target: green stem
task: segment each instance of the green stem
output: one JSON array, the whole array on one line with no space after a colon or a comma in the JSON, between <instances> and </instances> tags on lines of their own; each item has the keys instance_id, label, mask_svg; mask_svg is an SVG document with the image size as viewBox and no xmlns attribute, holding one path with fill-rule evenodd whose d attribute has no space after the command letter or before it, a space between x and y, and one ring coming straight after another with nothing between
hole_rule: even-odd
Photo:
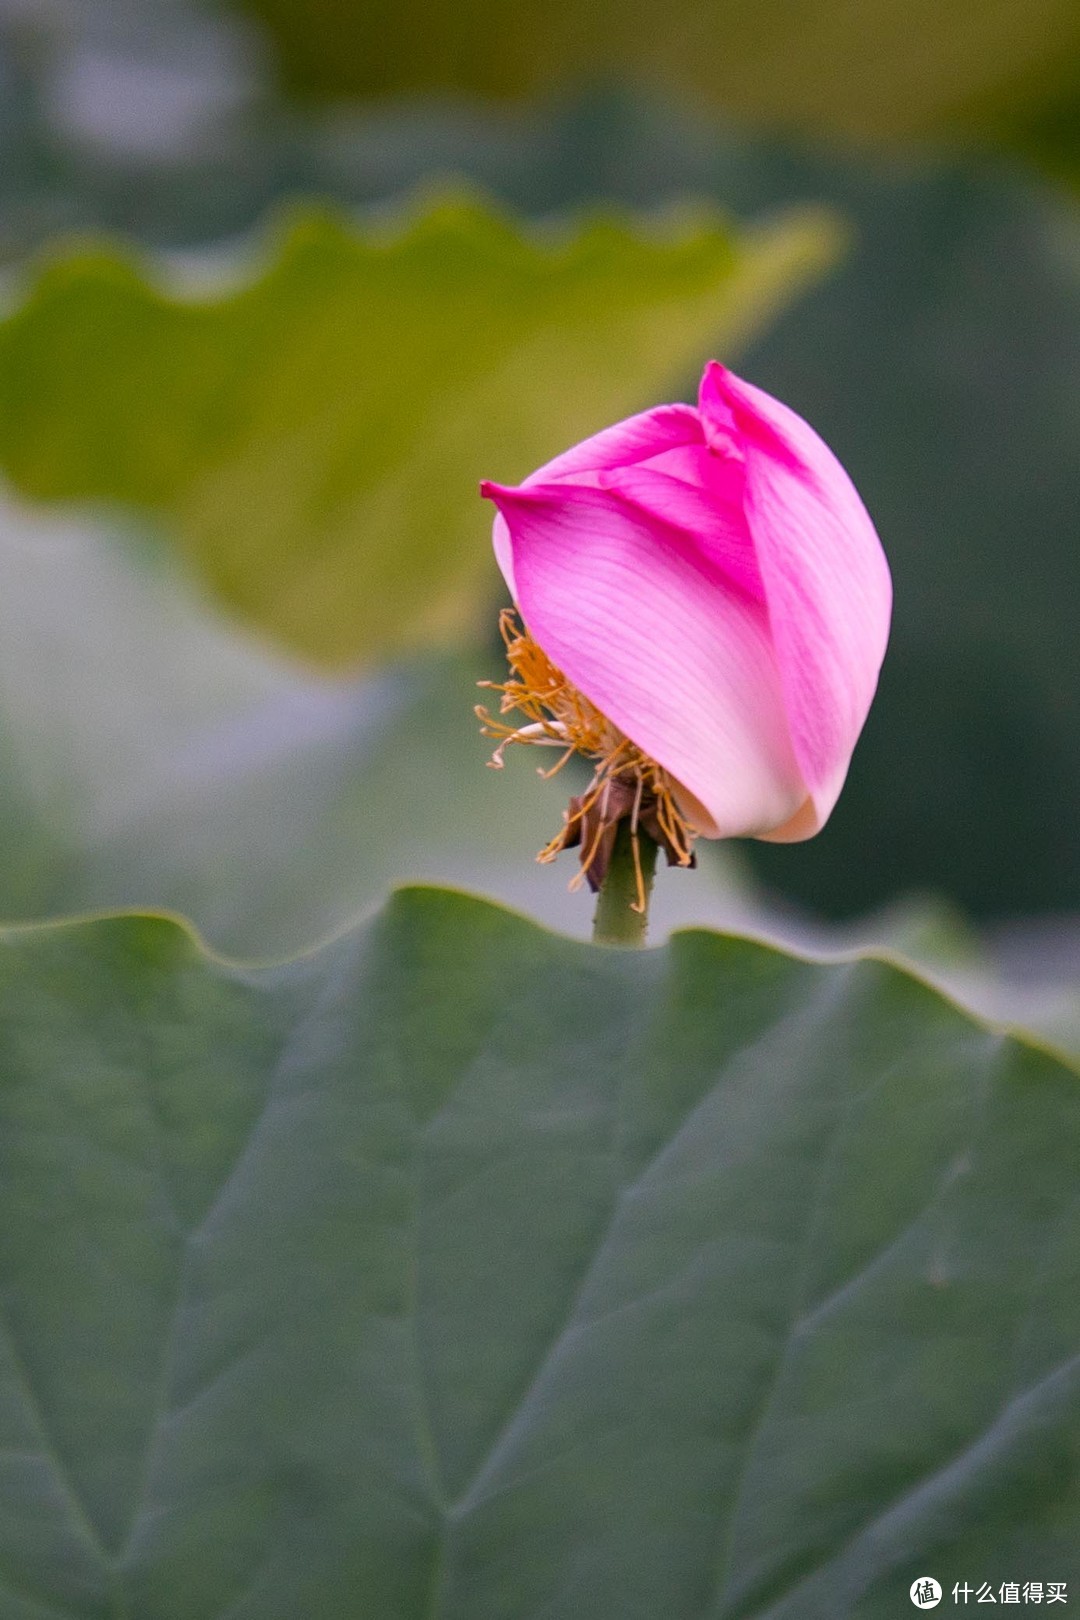
<instances>
[{"instance_id":1,"label":"green stem","mask_svg":"<svg viewBox=\"0 0 1080 1620\"><path fill-rule=\"evenodd\" d=\"M635 947L644 946L648 922L648 906L656 867L657 845L640 827L637 833L645 898L645 909L641 913L632 909L637 900L638 891L629 819L623 819L618 826L612 857L597 900L593 936L594 942Z\"/></svg>"}]
</instances>

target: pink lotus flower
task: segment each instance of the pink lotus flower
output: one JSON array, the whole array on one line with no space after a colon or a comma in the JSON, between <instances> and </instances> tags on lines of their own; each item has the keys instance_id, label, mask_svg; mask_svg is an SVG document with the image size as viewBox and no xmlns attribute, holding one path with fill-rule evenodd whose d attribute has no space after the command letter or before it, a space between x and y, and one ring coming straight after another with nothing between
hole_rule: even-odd
<instances>
[{"instance_id":1,"label":"pink lotus flower","mask_svg":"<svg viewBox=\"0 0 1080 1620\"><path fill-rule=\"evenodd\" d=\"M596 780L635 781L617 762L605 771L603 749L630 743L634 762L656 763L645 793L666 781L691 833L795 842L817 833L832 812L873 697L889 633L891 577L876 531L846 472L817 434L791 409L714 362L704 372L697 406L664 405L617 424L552 460L514 489L487 482L481 492L497 505L493 541L500 566L528 632L525 641L539 649L563 698L549 702L520 682L500 689L536 723L495 732L506 740L564 742L602 761ZM585 747L567 719L567 691L584 699L591 724L608 726L603 746Z\"/></svg>"}]
</instances>

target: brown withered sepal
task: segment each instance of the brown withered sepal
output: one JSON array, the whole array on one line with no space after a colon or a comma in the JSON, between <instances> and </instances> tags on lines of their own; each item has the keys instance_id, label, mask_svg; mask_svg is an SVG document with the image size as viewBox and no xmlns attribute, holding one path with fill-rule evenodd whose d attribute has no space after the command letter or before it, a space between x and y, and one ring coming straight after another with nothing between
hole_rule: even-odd
<instances>
[{"instance_id":1,"label":"brown withered sepal","mask_svg":"<svg viewBox=\"0 0 1080 1620\"><path fill-rule=\"evenodd\" d=\"M567 825L561 847L581 849L581 861L590 889L595 893L599 892L609 869L619 824L632 818L638 795L637 784L615 778L609 779L600 795L577 795L570 799L567 815ZM665 853L668 865L697 866L696 856L692 851L688 862L664 831L658 813L658 802L655 795L643 794L638 805L637 824L640 833L652 839ZM591 851L592 857L585 865L586 857Z\"/></svg>"}]
</instances>

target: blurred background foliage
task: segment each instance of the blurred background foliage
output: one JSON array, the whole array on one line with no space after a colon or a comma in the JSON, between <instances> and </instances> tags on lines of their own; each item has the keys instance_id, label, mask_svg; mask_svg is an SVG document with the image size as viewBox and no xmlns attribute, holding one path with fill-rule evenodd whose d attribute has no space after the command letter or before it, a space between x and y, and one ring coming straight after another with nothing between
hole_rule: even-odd
<instances>
[{"instance_id":1,"label":"blurred background foliage","mask_svg":"<svg viewBox=\"0 0 1080 1620\"><path fill-rule=\"evenodd\" d=\"M991 137L1033 153L1066 171L1078 168L1077 119L1080 112L1080 16L1070 0L1030 0L1025 6L990 0L829 0L678 0L661 8L651 0L551 0L540 28L528 0L466 0L452 7L433 8L424 0L374 0L360 7L349 0L243 0L249 11L269 25L287 83L302 94L340 98L395 93L429 94L451 91L501 98L548 91L587 76L607 75L654 84L672 96L693 95L735 118L791 134L856 142Z\"/></svg>"},{"instance_id":2,"label":"blurred background foliage","mask_svg":"<svg viewBox=\"0 0 1080 1620\"><path fill-rule=\"evenodd\" d=\"M872 926L964 953L976 920L1009 970L1035 981L1075 979L1080 901L1080 638L1076 637L1080 299L1078 12L1064 0L902 7L891 0L604 6L356 6L341 0L250 0L244 8L171 0L0 0L0 254L8 289L0 335L0 467L10 487L0 523L4 645L0 658L1 910L11 918L121 902L173 904L241 954L274 954L310 941L403 877L450 877L584 931L590 905L529 859L560 807L527 769L484 772L469 683L493 655L482 628L502 597L487 560L487 514L470 493L479 475L511 478L593 427L661 396L690 397L702 359L714 351L803 412L839 452L874 512L893 565L898 609L880 695L833 823L809 845L723 850L693 890L676 873L660 886L664 920L846 919L890 907ZM930 906L912 935L913 894Z\"/></svg>"},{"instance_id":3,"label":"blurred background foliage","mask_svg":"<svg viewBox=\"0 0 1080 1620\"><path fill-rule=\"evenodd\" d=\"M837 232L827 217L791 215L755 232L734 233L720 221L687 222L653 241L612 218L536 243L482 205L448 200L362 235L326 215L294 220L264 274L217 299L177 300L148 285L128 261L101 253L50 266L0 332L0 460L19 491L50 500L104 500L168 514L193 565L227 605L286 648L319 664L357 667L408 645L481 630L480 605L494 590L490 550L477 519L477 480L484 465L515 481L568 442L675 386L710 340L729 350L833 257Z\"/></svg>"}]
</instances>

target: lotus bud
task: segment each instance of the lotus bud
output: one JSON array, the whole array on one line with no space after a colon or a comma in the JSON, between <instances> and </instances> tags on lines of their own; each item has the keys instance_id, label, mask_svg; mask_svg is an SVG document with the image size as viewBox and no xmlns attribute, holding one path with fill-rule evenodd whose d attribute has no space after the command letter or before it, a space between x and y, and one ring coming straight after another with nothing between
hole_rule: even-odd
<instances>
[{"instance_id":1,"label":"lotus bud","mask_svg":"<svg viewBox=\"0 0 1080 1620\"><path fill-rule=\"evenodd\" d=\"M845 470L813 429L791 409L713 361L704 372L697 405L663 405L610 427L552 460L514 488L486 482L480 488L495 503L494 550L517 611L502 618L512 678L499 685L502 716L518 710L523 722L514 726L479 709L485 731L499 740L493 764L511 743L560 748L556 769L577 752L595 768L591 785L572 800L563 829L539 858L578 845L584 874L598 888L621 820L647 832L676 864L692 865L695 838L753 837L781 843L806 839L822 828L836 802L873 697L889 633L891 577L874 525Z\"/></svg>"}]
</instances>

